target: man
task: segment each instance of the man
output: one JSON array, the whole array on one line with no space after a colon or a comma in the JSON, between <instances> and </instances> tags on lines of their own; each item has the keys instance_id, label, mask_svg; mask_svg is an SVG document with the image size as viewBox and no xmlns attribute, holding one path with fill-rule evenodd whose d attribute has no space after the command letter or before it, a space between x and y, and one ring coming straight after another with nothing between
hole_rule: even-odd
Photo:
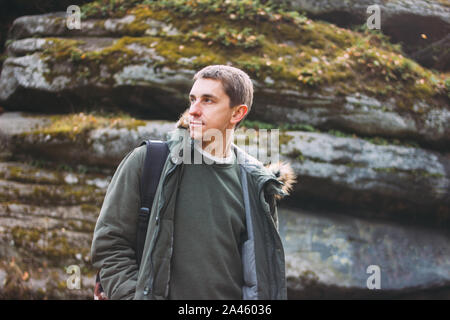
<instances>
[{"instance_id":1,"label":"man","mask_svg":"<svg viewBox=\"0 0 450 320\"><path fill-rule=\"evenodd\" d=\"M189 96L191 106L181 117L168 142L170 153L164 166L151 210L145 245L140 265L136 263L135 246L137 219L140 201L139 183L146 151L146 146L137 147L125 157L118 167L108 188L95 230L92 246L92 262L95 267L100 268L101 283L109 299L286 299L286 289L284 253L278 230L276 200L287 194L294 180L291 168L285 165L273 165L268 169L232 143L234 130L250 111L253 98L253 87L250 78L241 70L229 66L215 65L204 68L194 76L194 83ZM194 160L200 155L201 159L199 163Z\"/></svg>"}]
</instances>

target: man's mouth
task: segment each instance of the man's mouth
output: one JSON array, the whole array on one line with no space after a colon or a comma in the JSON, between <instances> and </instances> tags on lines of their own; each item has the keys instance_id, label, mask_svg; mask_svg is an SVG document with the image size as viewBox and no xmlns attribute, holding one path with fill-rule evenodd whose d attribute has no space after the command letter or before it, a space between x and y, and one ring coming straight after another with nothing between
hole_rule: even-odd
<instances>
[{"instance_id":1,"label":"man's mouth","mask_svg":"<svg viewBox=\"0 0 450 320\"><path fill-rule=\"evenodd\" d=\"M201 126L204 124L200 121L190 121L190 126Z\"/></svg>"}]
</instances>

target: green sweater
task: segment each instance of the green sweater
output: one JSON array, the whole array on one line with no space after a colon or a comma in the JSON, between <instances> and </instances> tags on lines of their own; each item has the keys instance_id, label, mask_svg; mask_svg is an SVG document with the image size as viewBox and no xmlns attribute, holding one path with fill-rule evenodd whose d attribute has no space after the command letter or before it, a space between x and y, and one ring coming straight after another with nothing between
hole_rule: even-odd
<instances>
[{"instance_id":1,"label":"green sweater","mask_svg":"<svg viewBox=\"0 0 450 320\"><path fill-rule=\"evenodd\" d=\"M174 224L174 243L171 274L169 288L169 299L242 299L242 290L243 280L240 247L246 236L245 216L239 170L234 153L227 164L184 164L183 173L176 205Z\"/></svg>"}]
</instances>

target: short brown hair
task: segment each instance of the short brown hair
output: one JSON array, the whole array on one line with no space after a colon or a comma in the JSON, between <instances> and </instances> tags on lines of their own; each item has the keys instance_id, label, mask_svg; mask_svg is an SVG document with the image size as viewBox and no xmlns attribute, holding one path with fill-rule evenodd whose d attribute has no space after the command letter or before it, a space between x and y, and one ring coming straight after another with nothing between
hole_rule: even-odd
<instances>
[{"instance_id":1,"label":"short brown hair","mask_svg":"<svg viewBox=\"0 0 450 320\"><path fill-rule=\"evenodd\" d=\"M205 79L209 79L220 80L224 89L230 100L230 108L238 105L245 104L248 108L248 112L241 121L236 124L235 129L239 126L242 120L244 120L250 112L253 100L253 85L249 76L243 71L235 67L224 65L212 65L205 67L196 73L193 78L194 81L202 78Z\"/></svg>"}]
</instances>

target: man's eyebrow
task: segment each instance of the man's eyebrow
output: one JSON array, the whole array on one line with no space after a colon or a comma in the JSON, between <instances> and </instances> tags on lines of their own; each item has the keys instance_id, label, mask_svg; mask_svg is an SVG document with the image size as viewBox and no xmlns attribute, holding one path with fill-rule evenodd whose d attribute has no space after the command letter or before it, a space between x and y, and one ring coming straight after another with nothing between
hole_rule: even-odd
<instances>
[{"instance_id":1,"label":"man's eyebrow","mask_svg":"<svg viewBox=\"0 0 450 320\"><path fill-rule=\"evenodd\" d=\"M204 94L202 95L201 96L201 97L208 98L216 99L217 101L218 97L217 96L210 94ZM190 97L195 97L195 95L194 94L190 94L189 97L192 98Z\"/></svg>"}]
</instances>

